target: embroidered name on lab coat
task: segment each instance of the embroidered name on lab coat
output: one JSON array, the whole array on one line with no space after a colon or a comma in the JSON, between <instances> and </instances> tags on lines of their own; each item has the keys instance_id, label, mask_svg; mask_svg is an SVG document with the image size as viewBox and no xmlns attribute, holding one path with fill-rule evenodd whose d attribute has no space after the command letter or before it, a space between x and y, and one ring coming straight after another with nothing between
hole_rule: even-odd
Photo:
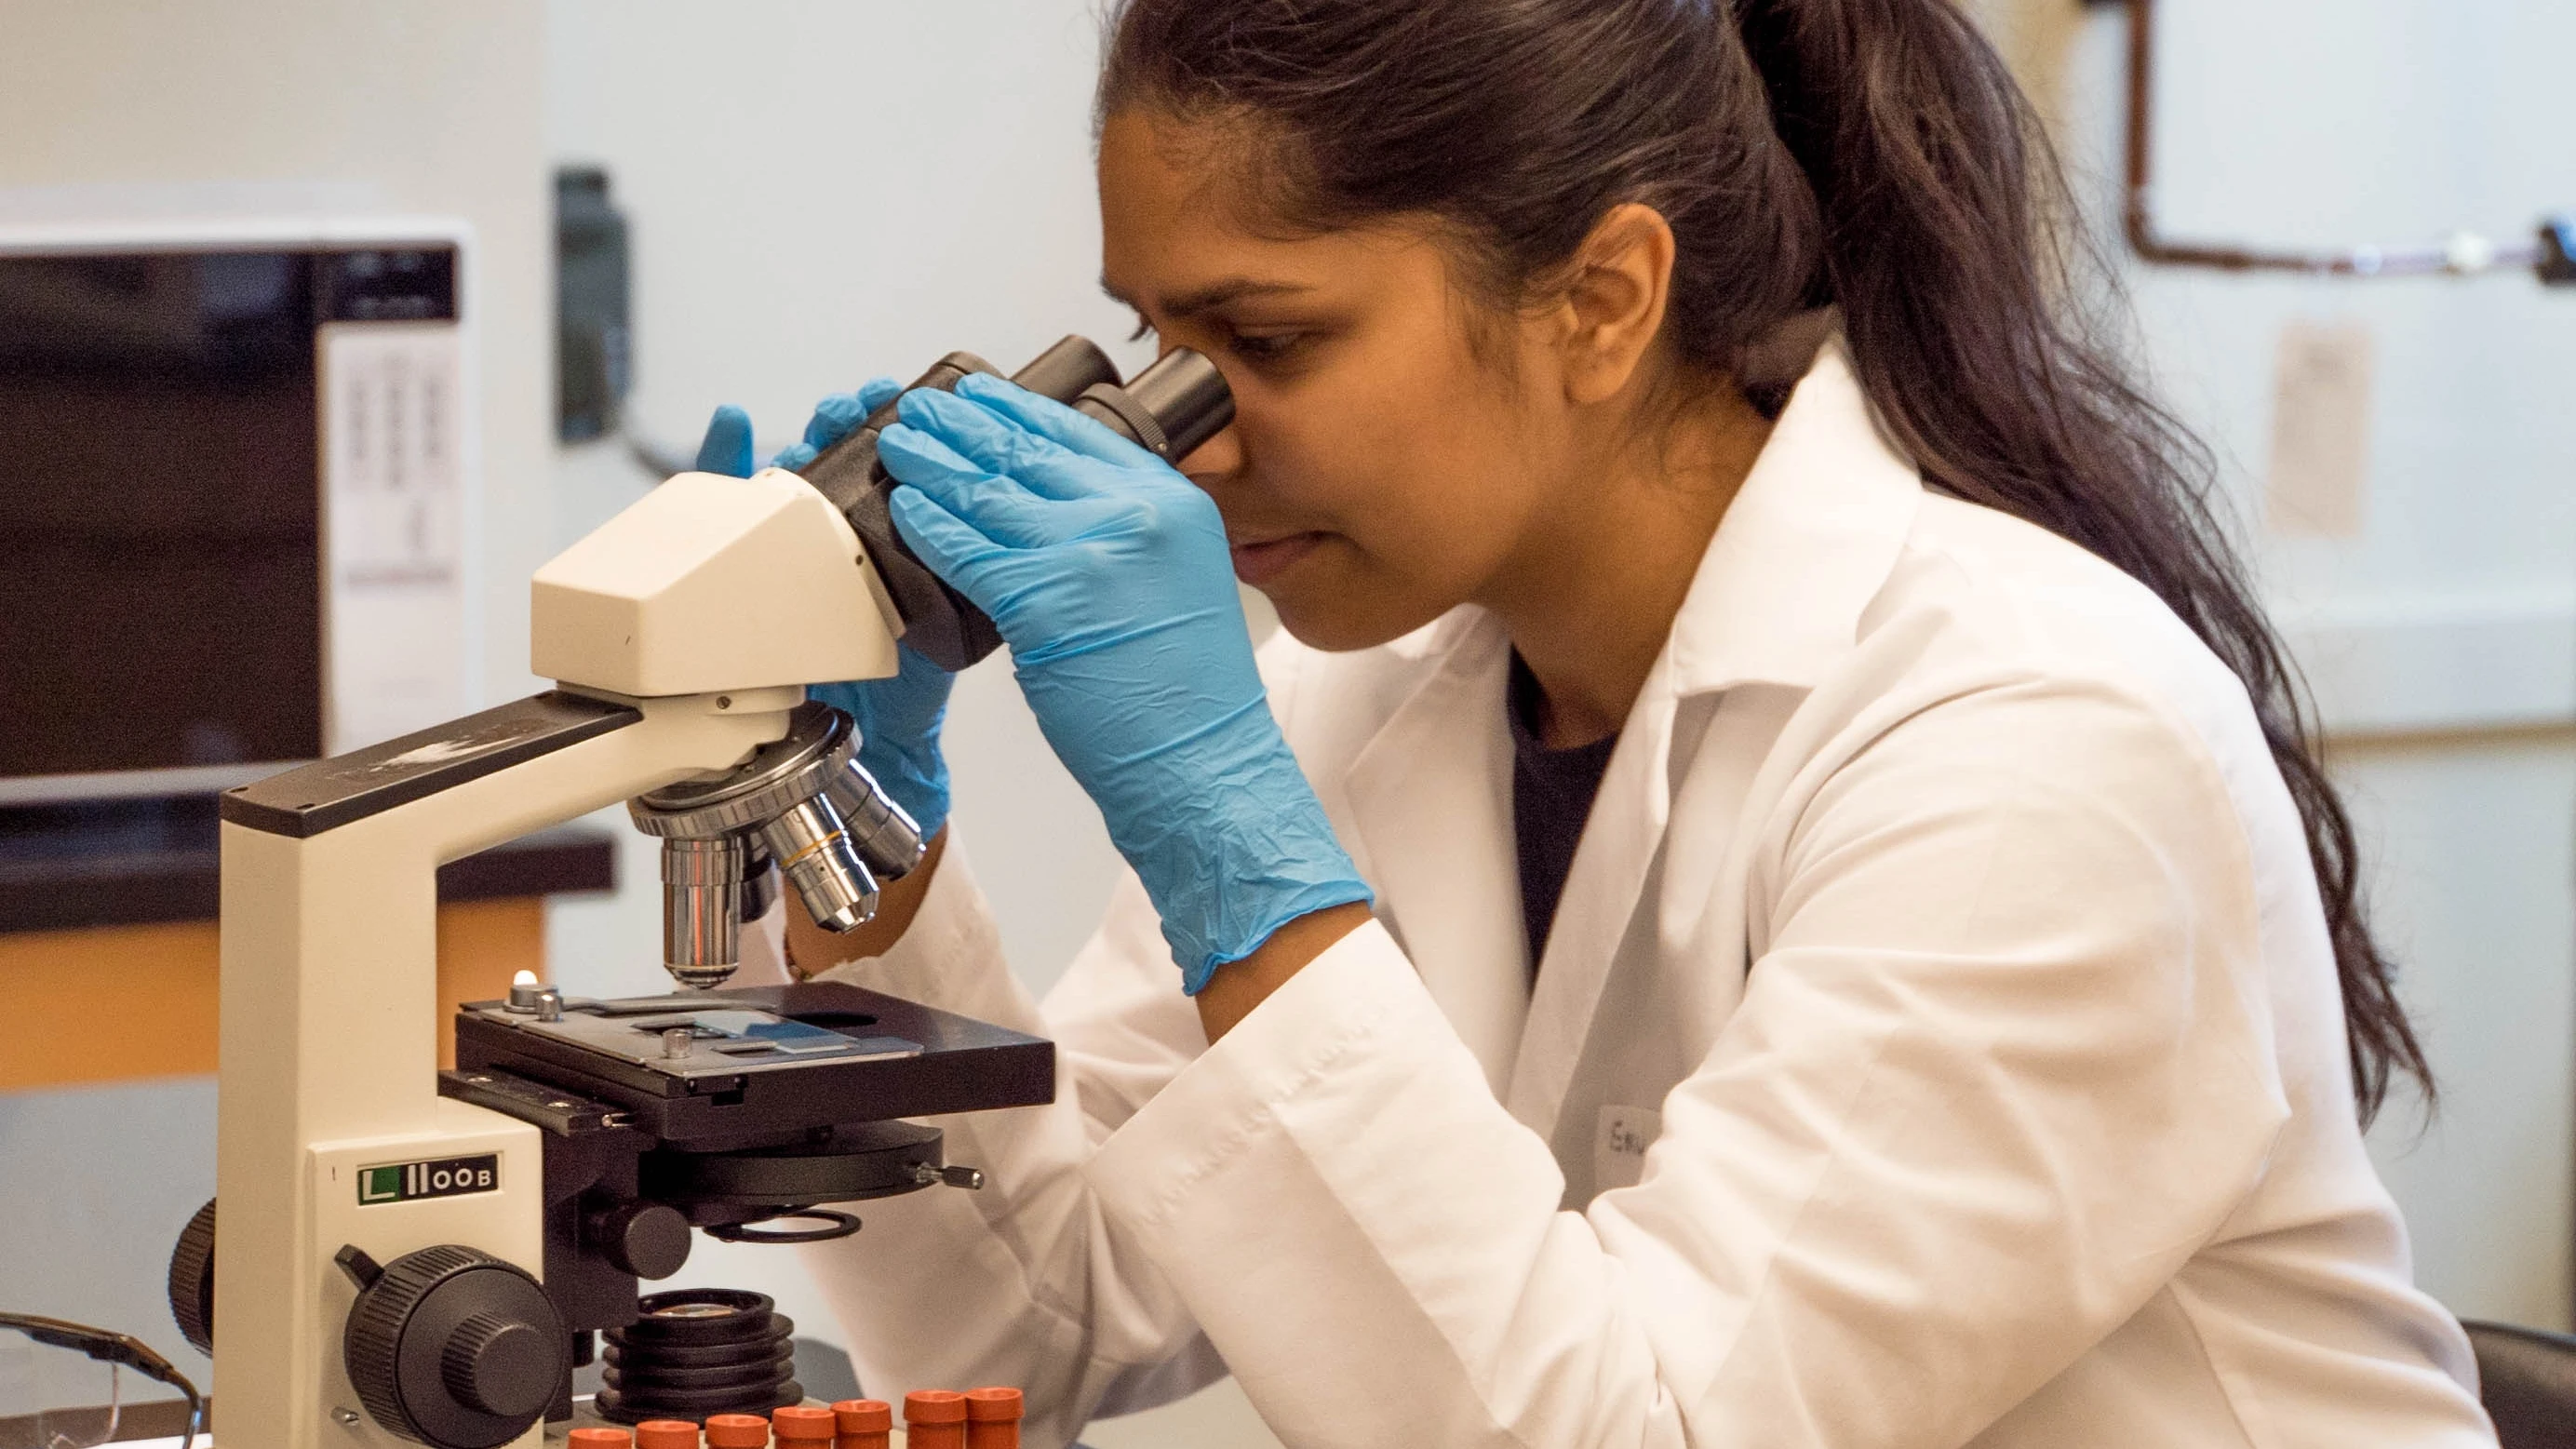
<instances>
[{"instance_id":1,"label":"embroidered name on lab coat","mask_svg":"<svg viewBox=\"0 0 2576 1449\"><path fill-rule=\"evenodd\" d=\"M1600 1108L1593 1155L1594 1185L1596 1192L1637 1185L1641 1178L1646 1150L1660 1133L1660 1112L1640 1107L1606 1105Z\"/></svg>"}]
</instances>

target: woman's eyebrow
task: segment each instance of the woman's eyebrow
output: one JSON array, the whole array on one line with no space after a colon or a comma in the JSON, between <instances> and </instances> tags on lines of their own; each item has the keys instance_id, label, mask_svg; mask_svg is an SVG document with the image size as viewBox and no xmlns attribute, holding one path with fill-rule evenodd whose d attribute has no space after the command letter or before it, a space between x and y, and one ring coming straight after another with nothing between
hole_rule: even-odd
<instances>
[{"instance_id":1,"label":"woman's eyebrow","mask_svg":"<svg viewBox=\"0 0 2576 1449\"><path fill-rule=\"evenodd\" d=\"M1246 297L1292 295L1310 292L1315 288L1303 283L1232 276L1175 295L1166 301L1163 310L1172 317L1189 317ZM1115 301L1140 311L1141 307L1104 277L1101 285L1105 294Z\"/></svg>"}]
</instances>

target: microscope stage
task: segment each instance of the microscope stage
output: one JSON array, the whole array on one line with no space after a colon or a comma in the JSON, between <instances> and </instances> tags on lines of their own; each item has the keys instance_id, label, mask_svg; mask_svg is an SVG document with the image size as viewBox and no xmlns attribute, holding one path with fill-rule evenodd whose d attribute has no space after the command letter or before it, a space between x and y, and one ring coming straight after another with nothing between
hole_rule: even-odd
<instances>
[{"instance_id":1,"label":"microscope stage","mask_svg":"<svg viewBox=\"0 0 2576 1449\"><path fill-rule=\"evenodd\" d=\"M728 1003L708 1004L703 994L675 995L569 1005L560 1020L548 1021L485 1003L481 1008L487 1018L536 1036L574 1045L683 1082L712 1074L785 1069L800 1061L870 1059L919 1055L924 1045L898 1036L861 1035L803 1021L772 1008ZM684 1054L670 1055L671 1032L689 1033Z\"/></svg>"},{"instance_id":2,"label":"microscope stage","mask_svg":"<svg viewBox=\"0 0 2576 1449\"><path fill-rule=\"evenodd\" d=\"M1053 1047L1051 1042L853 986L825 982L596 1001L569 999L555 1021L499 1001L468 1003L455 1019L458 1071L494 1070L552 1086L628 1114L626 1123L671 1146L713 1146L859 1122L1041 1104L1053 1100Z\"/></svg>"}]
</instances>

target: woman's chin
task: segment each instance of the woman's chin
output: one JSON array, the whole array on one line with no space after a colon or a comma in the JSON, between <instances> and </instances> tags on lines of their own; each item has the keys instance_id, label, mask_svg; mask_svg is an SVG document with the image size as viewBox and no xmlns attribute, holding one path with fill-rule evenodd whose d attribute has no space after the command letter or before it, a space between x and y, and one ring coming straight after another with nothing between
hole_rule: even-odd
<instances>
[{"instance_id":1,"label":"woman's chin","mask_svg":"<svg viewBox=\"0 0 2576 1449\"><path fill-rule=\"evenodd\" d=\"M1399 638L1437 617L1439 610L1421 615L1418 610L1385 607L1372 601L1354 599L1349 591L1301 588L1261 591L1271 604L1283 629L1305 646L1327 652L1349 652L1375 647Z\"/></svg>"}]
</instances>

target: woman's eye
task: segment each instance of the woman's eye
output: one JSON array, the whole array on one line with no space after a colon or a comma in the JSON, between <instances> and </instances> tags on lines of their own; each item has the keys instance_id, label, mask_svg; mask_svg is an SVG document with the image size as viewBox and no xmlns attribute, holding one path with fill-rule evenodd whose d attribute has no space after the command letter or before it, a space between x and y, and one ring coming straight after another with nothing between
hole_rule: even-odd
<instances>
[{"instance_id":1,"label":"woman's eye","mask_svg":"<svg viewBox=\"0 0 2576 1449\"><path fill-rule=\"evenodd\" d=\"M1128 340L1132 342L1141 341L1154 334L1155 330L1151 322L1140 317Z\"/></svg>"},{"instance_id":2,"label":"woman's eye","mask_svg":"<svg viewBox=\"0 0 2576 1449\"><path fill-rule=\"evenodd\" d=\"M1271 334L1236 334L1229 336L1228 349L1249 361L1271 361L1287 356L1303 339L1303 334L1295 333Z\"/></svg>"}]
</instances>

